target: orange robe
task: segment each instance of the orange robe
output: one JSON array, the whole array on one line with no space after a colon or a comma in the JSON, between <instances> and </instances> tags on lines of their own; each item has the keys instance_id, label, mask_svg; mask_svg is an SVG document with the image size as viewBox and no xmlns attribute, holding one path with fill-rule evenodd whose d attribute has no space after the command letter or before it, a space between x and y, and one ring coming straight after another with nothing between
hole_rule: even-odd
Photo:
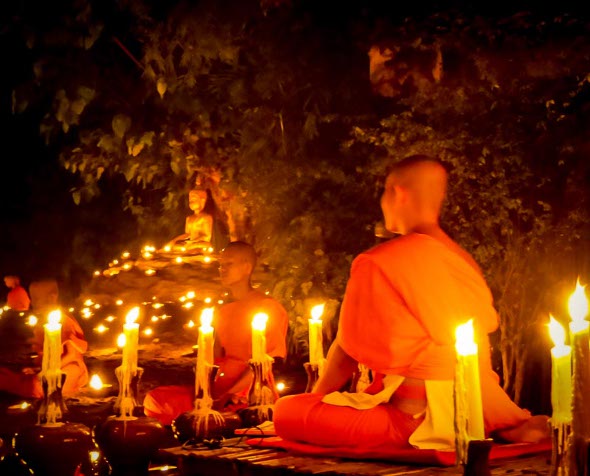
<instances>
[{"instance_id":1,"label":"orange robe","mask_svg":"<svg viewBox=\"0 0 590 476\"><path fill-rule=\"evenodd\" d=\"M8 293L7 298L7 305L12 309L16 311L25 311L29 309L30 305L30 299L26 291L21 285L15 287Z\"/></svg>"},{"instance_id":2,"label":"orange robe","mask_svg":"<svg viewBox=\"0 0 590 476\"><path fill-rule=\"evenodd\" d=\"M224 395L245 372L249 372L248 361L251 357L251 324L253 316L259 312L266 312L269 317L266 329L267 354L273 357L285 358L286 354L286 337L288 326L288 316L283 306L277 301L256 290L252 290L244 299L222 305L216 313L213 323L216 338L226 354L214 361L219 368L212 392L213 399L217 399ZM179 415L194 408L194 385L173 385L158 387L147 393L144 400L144 413L159 420L163 425L168 425ZM248 391L251 379L244 381L240 388L235 389L235 393L242 396Z\"/></svg>"},{"instance_id":3,"label":"orange robe","mask_svg":"<svg viewBox=\"0 0 590 476\"><path fill-rule=\"evenodd\" d=\"M481 274L464 257L433 238L425 235L412 234L386 242L358 256L353 262L340 315L337 342L349 356L378 373L399 378L398 383L406 377L424 380L426 385L427 413L408 419L390 410L391 404L386 403L364 410L322 402L331 400L330 396L308 395L284 397L275 405L274 422L277 433L284 438L325 446L364 446L376 448L393 445L408 446L409 442L421 448L441 449L452 436L452 394L445 393L445 401L437 403L435 395L442 383L453 382L455 365L454 332L457 326L472 318L480 347L480 367L485 428L487 432L515 426L529 418L530 414L515 405L501 388L491 366L489 343L487 335L497 329L500 320L493 306L491 293ZM412 443L411 436L420 433L419 443ZM322 412L323 418L315 417Z\"/></svg>"},{"instance_id":4,"label":"orange robe","mask_svg":"<svg viewBox=\"0 0 590 476\"><path fill-rule=\"evenodd\" d=\"M64 351L61 360L61 371L67 375L61 394L67 397L73 395L88 382L88 372L82 355L87 349L88 345L83 332L79 324L72 316L62 312L62 325L61 338ZM27 398L43 398L43 392L40 379L38 374L34 374L19 372L6 368L0 368L0 390ZM39 360L42 356L44 335L43 326L39 325L35 329L35 333L32 344L32 349L39 354Z\"/></svg>"}]
</instances>

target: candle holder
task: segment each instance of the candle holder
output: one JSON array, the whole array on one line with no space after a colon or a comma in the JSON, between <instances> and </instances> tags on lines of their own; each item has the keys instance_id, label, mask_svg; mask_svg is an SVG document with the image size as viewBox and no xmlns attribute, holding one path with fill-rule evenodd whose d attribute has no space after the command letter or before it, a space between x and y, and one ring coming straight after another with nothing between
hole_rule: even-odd
<instances>
[{"instance_id":1,"label":"candle holder","mask_svg":"<svg viewBox=\"0 0 590 476\"><path fill-rule=\"evenodd\" d=\"M571 424L565 423L559 423L555 424L551 423L552 452L551 461L551 476L568 476L569 453L568 448L571 429Z\"/></svg>"},{"instance_id":2,"label":"candle holder","mask_svg":"<svg viewBox=\"0 0 590 476\"><path fill-rule=\"evenodd\" d=\"M139 368L132 375L120 366L115 372L119 381L119 393L115 404L115 408L119 415L112 415L103 422L96 425L93 429L93 437L105 456L112 468L111 476L147 476L150 461L155 456L158 449L164 441L166 433L164 427L157 419L139 415L140 409L138 403L139 381L143 372L143 368Z\"/></svg>"},{"instance_id":3,"label":"candle holder","mask_svg":"<svg viewBox=\"0 0 590 476\"><path fill-rule=\"evenodd\" d=\"M253 379L248 392L248 407L238 412L245 427L251 427L256 426L266 421L272 421L274 404L278 397L272 371L272 365L274 361L271 357L264 361L264 362L249 360L249 365L253 374Z\"/></svg>"},{"instance_id":4,"label":"candle holder","mask_svg":"<svg viewBox=\"0 0 590 476\"><path fill-rule=\"evenodd\" d=\"M310 363L309 362L304 363L304 368L306 372L307 376L307 383L305 393L312 393L313 389L319 378L319 365Z\"/></svg>"},{"instance_id":5,"label":"candle holder","mask_svg":"<svg viewBox=\"0 0 590 476\"><path fill-rule=\"evenodd\" d=\"M61 373L61 385L56 386L55 390L49 393L47 379L43 375L42 380L44 396L38 412L38 423L15 434L13 440L13 447L17 455L24 460L36 476L73 475L80 469L89 458L91 453L97 450L96 446L92 439L90 429L85 425L78 423L60 422L66 409L62 395L62 388L67 375Z\"/></svg>"},{"instance_id":6,"label":"candle holder","mask_svg":"<svg viewBox=\"0 0 590 476\"><path fill-rule=\"evenodd\" d=\"M172 429L175 436L181 443L191 440L197 443L205 441L219 441L223 438L226 425L225 415L212 409L213 400L211 394L211 389L214 383L215 378L219 369L218 365L205 365L205 374L203 383L196 388L195 403L193 410L183 413L174 420L172 424Z\"/></svg>"},{"instance_id":7,"label":"candle holder","mask_svg":"<svg viewBox=\"0 0 590 476\"><path fill-rule=\"evenodd\" d=\"M489 465L489 454L492 447L493 441L492 439L486 439L482 440L472 440L468 442L467 449L467 460L464 466L464 476L491 476L491 473Z\"/></svg>"}]
</instances>

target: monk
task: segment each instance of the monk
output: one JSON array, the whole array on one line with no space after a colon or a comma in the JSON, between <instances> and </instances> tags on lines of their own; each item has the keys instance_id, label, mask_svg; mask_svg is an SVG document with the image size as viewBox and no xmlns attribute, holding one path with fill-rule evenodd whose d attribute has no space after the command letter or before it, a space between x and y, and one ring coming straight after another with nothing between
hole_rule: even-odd
<instances>
[{"instance_id":1,"label":"monk","mask_svg":"<svg viewBox=\"0 0 590 476\"><path fill-rule=\"evenodd\" d=\"M446 195L447 173L438 160L420 155L409 157L394 165L387 177L381 203L386 230L400 235L359 255L353 262L341 310L337 335L329 351L324 372L311 393L280 398L275 405L274 422L277 433L283 439L343 450L358 455L364 452L387 451L393 447L450 450L454 447L453 381L455 360L454 329L473 317L479 350L485 433L512 442L536 442L548 436L547 417L531 415L513 403L499 385L498 376L492 371L488 334L498 329L499 319L493 305L491 293L475 260L442 230L439 223L440 210ZM372 385L362 393L339 392L360 363L369 367L375 375Z\"/></svg>"},{"instance_id":2,"label":"monk","mask_svg":"<svg viewBox=\"0 0 590 476\"><path fill-rule=\"evenodd\" d=\"M62 310L62 316L61 320L62 328L61 337L63 352L61 356L61 371L66 374L66 379L62 388L62 394L66 397L74 395L78 390L88 382L88 371L83 359L83 354L88 348L83 331L77 321L67 313ZM44 280L32 282L29 288L33 309L39 319L39 323L35 327L30 349L39 354L38 363L40 363L42 358L44 334L43 324L51 311L59 308L58 299L58 286L56 280ZM0 390L27 398L39 398L43 397L42 385L37 370L31 367L26 367L17 371L11 368L0 368Z\"/></svg>"},{"instance_id":3,"label":"monk","mask_svg":"<svg viewBox=\"0 0 590 476\"><path fill-rule=\"evenodd\" d=\"M266 329L267 354L277 361L286 358L286 337L288 326L288 317L285 309L279 302L252 287L251 276L256 264L256 253L252 245L239 241L230 242L222 251L220 258L220 277L222 285L229 290L230 301L217 309L214 317L213 326L215 330L215 363L219 368L212 390L215 409L222 410L231 404L233 408L245 405L245 398L252 379L252 373L247 363L251 356L251 322L255 313L264 312L269 316ZM144 402L144 414L157 418L164 425L170 424L179 415L194 408L194 386L186 386L161 386L147 393Z\"/></svg>"},{"instance_id":4,"label":"monk","mask_svg":"<svg viewBox=\"0 0 590 476\"><path fill-rule=\"evenodd\" d=\"M30 299L25 289L21 286L19 276L8 275L10 276L5 276L4 280L5 284L10 290L7 296L7 306L16 311L25 311L29 309L30 305Z\"/></svg>"}]
</instances>

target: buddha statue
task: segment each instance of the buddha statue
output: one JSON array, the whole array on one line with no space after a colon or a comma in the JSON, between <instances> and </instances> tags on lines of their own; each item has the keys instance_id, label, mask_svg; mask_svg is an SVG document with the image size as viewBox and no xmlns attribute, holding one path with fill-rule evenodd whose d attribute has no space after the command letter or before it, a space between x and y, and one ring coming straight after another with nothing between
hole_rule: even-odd
<instances>
[{"instance_id":1,"label":"buddha statue","mask_svg":"<svg viewBox=\"0 0 590 476\"><path fill-rule=\"evenodd\" d=\"M189 193L189 207L194 213L186 217L185 224L185 233L178 236L169 242L166 247L176 252L207 248L211 247L211 241L213 225L213 217L208 213L204 212L205 204L207 200L207 194L205 190L193 189Z\"/></svg>"}]
</instances>

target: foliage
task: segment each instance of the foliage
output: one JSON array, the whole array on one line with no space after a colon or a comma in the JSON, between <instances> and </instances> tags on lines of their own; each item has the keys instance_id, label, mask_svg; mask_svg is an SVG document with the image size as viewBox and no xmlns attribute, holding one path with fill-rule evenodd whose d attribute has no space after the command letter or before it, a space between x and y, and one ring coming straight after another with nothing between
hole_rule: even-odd
<instances>
[{"instance_id":1,"label":"foliage","mask_svg":"<svg viewBox=\"0 0 590 476\"><path fill-rule=\"evenodd\" d=\"M406 22L392 10L368 10L353 2L335 14L328 2L296 1L289 2L217 1L155 3L130 0L123 2L74 2L64 17L67 33L48 31L27 39L33 63L33 78L15 92L15 112L35 106L49 110L40 127L45 138L63 144L61 164L78 178L71 195L82 208L108 189L136 219L138 234L160 241L175 235L187 211L186 194L197 176L210 190L222 218L239 223L233 234L254 243L264 264L276 277L273 293L289 307L293 325L292 350L305 350L305 327L311 302L329 298L327 318L333 331L352 256L378 242L372 232L379 218L379 184L389 160L418 152L438 155L451 170L451 185L444 226L481 264L494 292L502 319L502 350L507 388L521 399L522 365L532 328L538 330L551 303L539 299L546 291L587 271L589 253L579 245L588 239L587 142L588 56L587 24L567 16L541 17L523 14L491 20L445 11ZM444 74L441 83L419 83L392 100L371 96L366 55L372 43L385 38L401 46L438 45L443 54ZM555 263L556 250L565 250L562 262Z\"/></svg>"}]
</instances>

